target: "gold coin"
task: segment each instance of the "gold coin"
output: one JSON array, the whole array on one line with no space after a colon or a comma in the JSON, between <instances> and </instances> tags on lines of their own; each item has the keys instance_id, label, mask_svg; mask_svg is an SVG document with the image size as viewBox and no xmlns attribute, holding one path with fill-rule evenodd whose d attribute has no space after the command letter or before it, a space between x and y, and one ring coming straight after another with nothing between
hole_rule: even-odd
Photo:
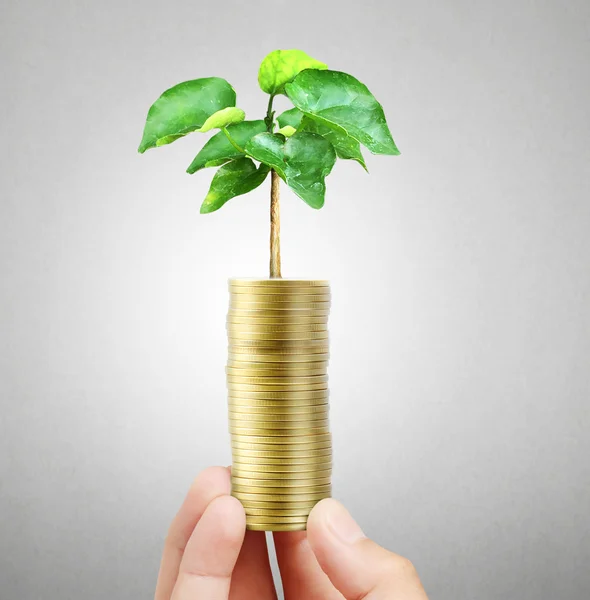
<instances>
[{"instance_id":1,"label":"gold coin","mask_svg":"<svg viewBox=\"0 0 590 600\"><path fill-rule=\"evenodd\" d=\"M264 411L247 410L242 407L242 410L234 410L232 406L228 406L228 413L229 417L235 420L272 422L276 421L280 422L293 420L300 421L308 421L327 420L329 417L329 405L324 405L322 410L307 411L301 410L286 409L283 407L266 407ZM298 409L301 407L293 407Z\"/></svg>"},{"instance_id":2,"label":"gold coin","mask_svg":"<svg viewBox=\"0 0 590 600\"><path fill-rule=\"evenodd\" d=\"M232 464L232 473L235 468L237 473L245 474L248 473L265 473L269 472L282 473L318 473L316 472L331 470L332 466L331 462L326 464L316 463L290 464L285 464L285 461L279 461L280 464L262 464L258 462L238 462L234 460Z\"/></svg>"},{"instance_id":3,"label":"gold coin","mask_svg":"<svg viewBox=\"0 0 590 600\"><path fill-rule=\"evenodd\" d=\"M289 460L294 459L306 459L319 458L330 461L333 454L331 448L327 448L314 450L307 450L285 451L279 448L278 450L249 450L238 448L232 448L232 455L239 460L243 458L252 460L263 459Z\"/></svg>"},{"instance_id":4,"label":"gold coin","mask_svg":"<svg viewBox=\"0 0 590 600\"><path fill-rule=\"evenodd\" d=\"M296 421L288 422L269 422L236 420L229 418L230 428L230 432L243 433L243 430L253 431L253 435L273 436L274 435L296 435L300 432L306 433L311 432L329 431L329 419L318 420L311 422L306 421L300 422Z\"/></svg>"},{"instance_id":5,"label":"gold coin","mask_svg":"<svg viewBox=\"0 0 590 600\"><path fill-rule=\"evenodd\" d=\"M272 466L291 467L307 465L316 469L326 470L332 467L332 456L291 456L287 458L264 458L253 456L246 456L237 449L232 447L232 463L237 465L244 470L249 466L254 466L267 468Z\"/></svg>"},{"instance_id":6,"label":"gold coin","mask_svg":"<svg viewBox=\"0 0 590 600\"><path fill-rule=\"evenodd\" d=\"M288 347L283 348L279 347L272 348L268 347L246 347L228 346L228 359L231 361L239 361L243 359L246 362L275 362L282 363L295 362L299 363L308 362L322 362L329 359L329 348L324 346L306 348Z\"/></svg>"},{"instance_id":7,"label":"gold coin","mask_svg":"<svg viewBox=\"0 0 590 600\"><path fill-rule=\"evenodd\" d=\"M299 494L274 494L252 493L236 490L231 493L239 499L249 500L283 502L319 500L330 496L330 491L321 492L317 492L306 494L303 493Z\"/></svg>"},{"instance_id":8,"label":"gold coin","mask_svg":"<svg viewBox=\"0 0 590 600\"><path fill-rule=\"evenodd\" d=\"M229 292L233 295L251 295L255 296L274 295L329 295L331 292L330 287L326 286L298 287L290 289L279 286L237 286L229 285Z\"/></svg>"},{"instance_id":9,"label":"gold coin","mask_svg":"<svg viewBox=\"0 0 590 600\"><path fill-rule=\"evenodd\" d=\"M254 418L254 415L262 416L269 415L277 416L281 415L294 416L298 415L303 418L307 416L311 418L327 418L329 411L329 404L310 406L284 406L284 405L260 407L254 406L236 406L228 403L229 412L237 419L241 414L250 415Z\"/></svg>"},{"instance_id":10,"label":"gold coin","mask_svg":"<svg viewBox=\"0 0 590 600\"><path fill-rule=\"evenodd\" d=\"M303 451L327 449L331 448L331 440L316 442L306 442L298 444L267 444L252 442L244 442L240 439L235 439L233 436L231 442L231 447L239 450L254 451L272 451L277 450L294 451L298 450Z\"/></svg>"},{"instance_id":11,"label":"gold coin","mask_svg":"<svg viewBox=\"0 0 590 600\"><path fill-rule=\"evenodd\" d=\"M329 419L325 418L320 418L312 420L308 418L300 419L283 419L275 421L270 419L266 420L252 420L244 418L243 413L238 419L229 414L229 421L231 427L243 427L261 430L267 430L271 431L287 429L301 429L329 427Z\"/></svg>"},{"instance_id":12,"label":"gold coin","mask_svg":"<svg viewBox=\"0 0 590 600\"><path fill-rule=\"evenodd\" d=\"M287 325L298 326L317 324L318 325L327 326L329 319L329 314L322 315L312 314L285 314L284 310L277 314L269 314L264 311L260 311L254 314L244 314L242 311L232 312L230 308L226 316L226 324L239 325L254 325L283 326Z\"/></svg>"},{"instance_id":13,"label":"gold coin","mask_svg":"<svg viewBox=\"0 0 590 600\"><path fill-rule=\"evenodd\" d=\"M327 485L331 485L331 477L318 478L312 479L289 479L291 480L281 479L247 478L235 476L232 475L231 483L242 486L265 487L273 487L282 488L286 487L295 488L302 488L304 489Z\"/></svg>"},{"instance_id":14,"label":"gold coin","mask_svg":"<svg viewBox=\"0 0 590 600\"><path fill-rule=\"evenodd\" d=\"M331 441L332 437L330 431L322 434L301 434L300 431L297 435L291 436L283 436L278 438L274 436L256 436L256 442L268 444L279 444L281 445L286 444L315 443ZM232 437L232 441L247 442L252 442L252 436L248 435L244 436L235 433Z\"/></svg>"},{"instance_id":15,"label":"gold coin","mask_svg":"<svg viewBox=\"0 0 590 600\"><path fill-rule=\"evenodd\" d=\"M290 516L294 517L301 516L308 516L314 506L309 506L305 508L293 509L248 508L245 510L247 517L256 517L267 516L271 518L278 517L286 517Z\"/></svg>"},{"instance_id":16,"label":"gold coin","mask_svg":"<svg viewBox=\"0 0 590 600\"><path fill-rule=\"evenodd\" d=\"M286 524L305 523L307 520L307 515L282 516L276 515L266 515L262 516L248 515L247 513L247 519L250 524L264 524L270 521L274 524Z\"/></svg>"},{"instance_id":17,"label":"gold coin","mask_svg":"<svg viewBox=\"0 0 590 600\"><path fill-rule=\"evenodd\" d=\"M240 340L229 340L228 345L228 349L231 353L262 354L311 354L324 353L329 352L329 341L323 340L314 340L306 341L296 340L272 341Z\"/></svg>"},{"instance_id":18,"label":"gold coin","mask_svg":"<svg viewBox=\"0 0 590 600\"><path fill-rule=\"evenodd\" d=\"M262 306L246 308L247 307L240 307L230 306L227 313L228 317L241 317L271 319L285 321L294 318L304 319L324 317L329 317L329 308L318 309L296 308L298 309L288 308L278 309Z\"/></svg>"},{"instance_id":19,"label":"gold coin","mask_svg":"<svg viewBox=\"0 0 590 600\"><path fill-rule=\"evenodd\" d=\"M232 477L237 477L241 479L247 479L262 480L270 482L274 481L299 483L297 482L320 481L330 481L332 474L331 468L320 471L304 472L270 472L240 471L232 466Z\"/></svg>"},{"instance_id":20,"label":"gold coin","mask_svg":"<svg viewBox=\"0 0 590 600\"><path fill-rule=\"evenodd\" d=\"M295 361L281 362L276 362L272 364L268 364L264 362L258 362L243 360L229 360L226 364L226 369L231 369L233 374L243 374L248 371L254 372L258 376L264 376L264 374L256 373L257 371L263 371L283 373L303 374L304 376L306 370L321 370L323 374L327 374L328 365L328 361L313 361L313 365L306 361L300 362Z\"/></svg>"},{"instance_id":21,"label":"gold coin","mask_svg":"<svg viewBox=\"0 0 590 600\"><path fill-rule=\"evenodd\" d=\"M323 390L313 390L299 391L287 390L277 391L255 392L240 391L238 392L228 391L228 398L232 404L249 404L250 400L260 401L259 405L267 405L264 403L269 402L269 406L276 404L292 402L296 404L303 405L305 401L320 404L328 401L330 393L328 389ZM257 405L253 401L252 406Z\"/></svg>"},{"instance_id":22,"label":"gold coin","mask_svg":"<svg viewBox=\"0 0 590 600\"><path fill-rule=\"evenodd\" d=\"M237 293L232 290L230 293L230 302L246 302L284 303L309 303L328 302L332 299L330 291L323 292L319 291L315 294L301 294L294 292L285 293L282 290L275 293L266 293L262 294L254 293Z\"/></svg>"},{"instance_id":23,"label":"gold coin","mask_svg":"<svg viewBox=\"0 0 590 600\"><path fill-rule=\"evenodd\" d=\"M278 286L287 288L298 287L325 287L330 285L328 280L305 279L289 278L255 278L233 277L228 280L228 284L232 286L253 286L257 287Z\"/></svg>"},{"instance_id":24,"label":"gold coin","mask_svg":"<svg viewBox=\"0 0 590 600\"><path fill-rule=\"evenodd\" d=\"M289 488L303 490L307 493L311 488L315 488L322 486L331 485L332 477L325 477L321 479L248 479L244 477L232 477L232 485L251 487L274 488ZM312 491L318 491L317 488Z\"/></svg>"},{"instance_id":25,"label":"gold coin","mask_svg":"<svg viewBox=\"0 0 590 600\"><path fill-rule=\"evenodd\" d=\"M275 343L280 342L303 342L307 343L316 340L326 340L330 337L328 331L318 331L310 332L306 331L268 332L244 332L228 329L228 338L232 344L235 340L250 341L270 341Z\"/></svg>"},{"instance_id":26,"label":"gold coin","mask_svg":"<svg viewBox=\"0 0 590 600\"><path fill-rule=\"evenodd\" d=\"M309 314L320 315L325 312L328 312L330 308L330 302L300 302L296 303L282 302L246 302L231 299L230 310L251 311L257 310L266 312L271 310L273 315L283 311L287 314L295 316L302 314Z\"/></svg>"},{"instance_id":27,"label":"gold coin","mask_svg":"<svg viewBox=\"0 0 590 600\"><path fill-rule=\"evenodd\" d=\"M226 367L226 374L234 376L259 377L310 377L323 376L327 375L326 369L310 368L287 369L281 368L271 368L261 369Z\"/></svg>"},{"instance_id":28,"label":"gold coin","mask_svg":"<svg viewBox=\"0 0 590 600\"><path fill-rule=\"evenodd\" d=\"M307 523L295 524L249 524L246 520L246 529L249 531L278 532L297 531L305 531L307 528Z\"/></svg>"},{"instance_id":29,"label":"gold coin","mask_svg":"<svg viewBox=\"0 0 590 600\"><path fill-rule=\"evenodd\" d=\"M283 385L291 387L303 384L324 383L328 383L328 375L324 374L315 376L295 375L288 375L282 376L278 375L268 376L259 376L250 372L239 375L227 374L226 378L228 382L244 384L265 385Z\"/></svg>"},{"instance_id":30,"label":"gold coin","mask_svg":"<svg viewBox=\"0 0 590 600\"><path fill-rule=\"evenodd\" d=\"M329 359L329 354L325 353L317 354L318 353L302 354L276 354L252 353L248 354L244 353L235 353L231 351L228 354L228 364L231 362L266 362L273 363L277 362L282 363L309 363L318 362L323 363Z\"/></svg>"},{"instance_id":31,"label":"gold coin","mask_svg":"<svg viewBox=\"0 0 590 600\"><path fill-rule=\"evenodd\" d=\"M278 362L273 362L271 365L266 362L255 362L243 360L228 360L227 367L238 370L253 370L251 371L262 370L284 372L291 372L298 373L307 370L321 370L327 373L329 365L329 361L297 362L298 361Z\"/></svg>"},{"instance_id":32,"label":"gold coin","mask_svg":"<svg viewBox=\"0 0 590 600\"><path fill-rule=\"evenodd\" d=\"M240 500L246 510L253 509L287 510L310 509L318 502L317 500L297 501L272 501L250 500L242 498L239 498L239 493L233 494L232 495Z\"/></svg>"},{"instance_id":33,"label":"gold coin","mask_svg":"<svg viewBox=\"0 0 590 600\"><path fill-rule=\"evenodd\" d=\"M300 428L295 430L291 429L278 429L274 430L255 428L231 427L230 426L229 433L233 435L251 436L257 438L266 437L270 438L275 437L291 437L299 435L304 435L329 434L330 432L328 427L309 428L307 429Z\"/></svg>"},{"instance_id":34,"label":"gold coin","mask_svg":"<svg viewBox=\"0 0 590 600\"><path fill-rule=\"evenodd\" d=\"M292 414L281 413L265 415L257 414L228 412L228 419L231 426L258 429L267 429L273 431L276 429L293 429L327 427L329 423L329 411L323 413L301 414Z\"/></svg>"},{"instance_id":35,"label":"gold coin","mask_svg":"<svg viewBox=\"0 0 590 600\"><path fill-rule=\"evenodd\" d=\"M248 398L241 400L237 398L230 397L228 400L228 409L234 412L254 412L258 411L263 412L268 409L278 412L282 410L286 411L297 409L318 409L318 413L324 410L328 410L329 406L328 398L321 399L308 399L279 401L273 400L253 400Z\"/></svg>"},{"instance_id":36,"label":"gold coin","mask_svg":"<svg viewBox=\"0 0 590 600\"><path fill-rule=\"evenodd\" d=\"M299 334L293 338L282 338L277 334L262 334L256 338L247 336L237 336L230 333L228 336L228 344L233 347L249 347L272 348L311 348L321 346L326 348L330 344L327 332L321 333L321 337L311 338L307 338Z\"/></svg>"},{"instance_id":37,"label":"gold coin","mask_svg":"<svg viewBox=\"0 0 590 600\"><path fill-rule=\"evenodd\" d=\"M274 487L243 485L238 483L232 482L232 489L237 492L253 494L278 495L293 496L319 494L331 492L331 484L324 484L315 486L301 487L295 487L291 486L287 487L282 486Z\"/></svg>"},{"instance_id":38,"label":"gold coin","mask_svg":"<svg viewBox=\"0 0 590 600\"><path fill-rule=\"evenodd\" d=\"M324 382L315 384L311 383L307 384L292 384L286 385L276 384L272 385L254 384L240 384L229 381L226 384L228 390L236 392L253 392L257 391L261 392L280 391L287 389L291 391L315 391L328 389L328 383Z\"/></svg>"},{"instance_id":39,"label":"gold coin","mask_svg":"<svg viewBox=\"0 0 590 600\"><path fill-rule=\"evenodd\" d=\"M329 331L327 325L323 323L312 323L308 322L300 323L285 323L263 324L239 323L228 321L226 323L226 329L236 335L257 333L258 334L262 333L266 334L279 333L308 333L310 332L325 333Z\"/></svg>"}]
</instances>

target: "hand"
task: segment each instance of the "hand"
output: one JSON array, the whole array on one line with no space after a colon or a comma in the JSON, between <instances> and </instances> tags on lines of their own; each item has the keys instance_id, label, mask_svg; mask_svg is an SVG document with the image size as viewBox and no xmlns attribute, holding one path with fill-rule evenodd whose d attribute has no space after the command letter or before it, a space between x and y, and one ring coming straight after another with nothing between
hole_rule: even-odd
<instances>
[{"instance_id":1,"label":"hand","mask_svg":"<svg viewBox=\"0 0 590 600\"><path fill-rule=\"evenodd\" d=\"M198 476L170 527L165 544L154 600L273 600L277 598L269 562L265 532L245 531L245 512L239 501L229 495L231 487L229 468L211 467ZM361 530L343 506L334 500L327 498L314 507L309 518L307 532L274 532L274 540L286 600L357 600L361 599L428 600L416 572L407 559L387 551L365 537Z\"/></svg>"}]
</instances>

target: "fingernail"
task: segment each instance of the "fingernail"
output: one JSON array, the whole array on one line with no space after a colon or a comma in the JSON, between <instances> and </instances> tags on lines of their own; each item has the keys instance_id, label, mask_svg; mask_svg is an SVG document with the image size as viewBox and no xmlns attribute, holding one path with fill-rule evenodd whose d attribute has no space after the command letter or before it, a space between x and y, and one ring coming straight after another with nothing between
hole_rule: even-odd
<instances>
[{"instance_id":1,"label":"fingernail","mask_svg":"<svg viewBox=\"0 0 590 600\"><path fill-rule=\"evenodd\" d=\"M352 544L366 537L362 530L349 513L340 503L334 501L330 510L327 515L327 524L332 533L345 544Z\"/></svg>"}]
</instances>

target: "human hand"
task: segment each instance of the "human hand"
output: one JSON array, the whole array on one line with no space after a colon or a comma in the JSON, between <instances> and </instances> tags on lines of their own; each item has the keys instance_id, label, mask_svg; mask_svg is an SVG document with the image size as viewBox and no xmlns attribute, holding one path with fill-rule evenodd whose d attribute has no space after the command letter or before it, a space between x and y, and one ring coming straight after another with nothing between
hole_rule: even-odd
<instances>
[{"instance_id":1,"label":"human hand","mask_svg":"<svg viewBox=\"0 0 590 600\"><path fill-rule=\"evenodd\" d=\"M198 476L170 527L165 544L154 600L273 600L277 598L272 576L264 532L245 531L245 512L239 501L230 496L231 486L229 468L211 467ZM408 560L384 549L365 537L344 507L334 500L326 499L315 506L309 517L307 532L274 532L274 541L286 600L378 600L428 600L416 572Z\"/></svg>"}]
</instances>

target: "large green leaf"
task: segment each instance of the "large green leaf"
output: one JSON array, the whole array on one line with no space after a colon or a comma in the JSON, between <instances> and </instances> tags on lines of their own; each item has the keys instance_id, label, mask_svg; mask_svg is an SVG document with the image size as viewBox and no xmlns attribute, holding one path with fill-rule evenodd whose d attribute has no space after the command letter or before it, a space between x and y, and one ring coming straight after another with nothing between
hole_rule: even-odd
<instances>
[{"instance_id":1,"label":"large green leaf","mask_svg":"<svg viewBox=\"0 0 590 600\"><path fill-rule=\"evenodd\" d=\"M270 169L265 164L261 165L257 168L254 162L248 158L242 157L234 160L220 167L213 178L209 191L202 204L200 210L201 214L213 212L219 209L230 199L249 192L262 184Z\"/></svg>"},{"instance_id":2,"label":"large green leaf","mask_svg":"<svg viewBox=\"0 0 590 600\"><path fill-rule=\"evenodd\" d=\"M220 131L208 140L186 171L191 174L203 168L223 164L234 158L243 156L229 141L224 133ZM246 121L233 125L228 126L227 130L234 141L243 149L247 143L253 136L266 130L266 126L263 120L257 120L255 121Z\"/></svg>"},{"instance_id":3,"label":"large green leaf","mask_svg":"<svg viewBox=\"0 0 590 600\"><path fill-rule=\"evenodd\" d=\"M340 129L335 129L304 115L297 107L286 111L277 117L278 122L281 128L291 127L301 131L307 131L321 135L331 142L335 150L338 157L342 159L352 159L358 162L366 171L366 165L361 151L359 142Z\"/></svg>"},{"instance_id":4,"label":"large green leaf","mask_svg":"<svg viewBox=\"0 0 590 600\"><path fill-rule=\"evenodd\" d=\"M183 82L165 91L151 107L148 113L141 143L138 150L141 154L150 148L167 144L187 134L200 128L211 115L226 107L235 106L236 94L233 88L226 80L215 77L210 77Z\"/></svg>"},{"instance_id":5,"label":"large green leaf","mask_svg":"<svg viewBox=\"0 0 590 600\"><path fill-rule=\"evenodd\" d=\"M283 86L294 78L297 74L305 69L327 69L327 65L314 59L301 50L292 49L294 50L277 50L270 53L263 59L259 69L258 79L261 89L268 94L277 94L283 92Z\"/></svg>"},{"instance_id":6,"label":"large green leaf","mask_svg":"<svg viewBox=\"0 0 590 600\"><path fill-rule=\"evenodd\" d=\"M285 92L295 106L312 119L353 138L368 148L372 153L394 155L400 154L388 128L382 108L366 86L350 75L341 72L325 70L306 70L298 74L293 81L285 85Z\"/></svg>"},{"instance_id":7,"label":"large green leaf","mask_svg":"<svg viewBox=\"0 0 590 600\"><path fill-rule=\"evenodd\" d=\"M245 118L245 114L242 109L235 107L227 107L216 112L208 118L202 126L197 131L204 133L216 128L220 129L230 125L242 122Z\"/></svg>"},{"instance_id":8,"label":"large green leaf","mask_svg":"<svg viewBox=\"0 0 590 600\"><path fill-rule=\"evenodd\" d=\"M325 178L331 171L336 160L336 156L333 146L324 138L314 133L298 132L286 140L281 134L261 133L253 137L246 146L247 153L257 160L273 168L297 195L313 208L319 209L323 206L325 194Z\"/></svg>"}]
</instances>

